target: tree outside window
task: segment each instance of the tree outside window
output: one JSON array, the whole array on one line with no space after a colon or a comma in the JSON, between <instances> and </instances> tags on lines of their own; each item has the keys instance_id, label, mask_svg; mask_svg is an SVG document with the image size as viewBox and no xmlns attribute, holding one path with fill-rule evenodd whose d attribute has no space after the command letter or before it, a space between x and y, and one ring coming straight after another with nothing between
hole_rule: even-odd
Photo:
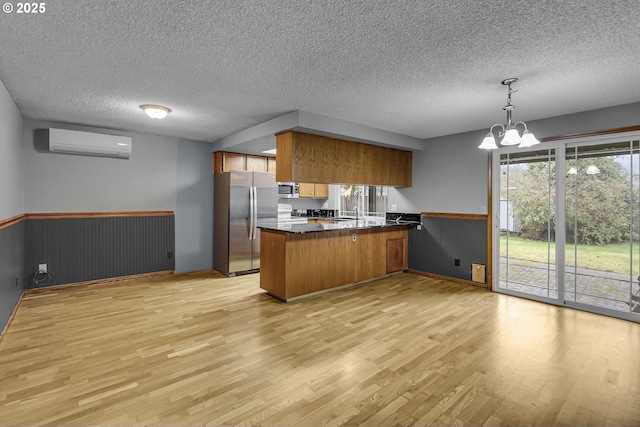
<instances>
[{"instance_id":1,"label":"tree outside window","mask_svg":"<svg viewBox=\"0 0 640 427\"><path fill-rule=\"evenodd\" d=\"M356 216L356 207L360 216L380 217L384 218L387 210L388 192L387 187L381 186L351 185L340 185L340 216Z\"/></svg>"}]
</instances>

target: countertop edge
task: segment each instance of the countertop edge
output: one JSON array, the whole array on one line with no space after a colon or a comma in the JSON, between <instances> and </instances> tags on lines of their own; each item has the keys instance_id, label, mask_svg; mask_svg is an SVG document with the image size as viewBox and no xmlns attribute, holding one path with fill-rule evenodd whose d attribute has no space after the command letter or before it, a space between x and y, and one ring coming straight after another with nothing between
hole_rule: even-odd
<instances>
[{"instance_id":1,"label":"countertop edge","mask_svg":"<svg viewBox=\"0 0 640 427\"><path fill-rule=\"evenodd\" d=\"M299 229L294 228L288 229L284 229L267 225L258 225L259 229L272 232L276 232L290 234L298 234L319 233L340 231L359 230L376 229L400 227L409 227L413 224L400 224L393 222L379 224L356 225L354 226L341 227L325 229L326 228L310 229ZM306 224L292 224L292 226L298 225L304 227L310 227Z\"/></svg>"}]
</instances>

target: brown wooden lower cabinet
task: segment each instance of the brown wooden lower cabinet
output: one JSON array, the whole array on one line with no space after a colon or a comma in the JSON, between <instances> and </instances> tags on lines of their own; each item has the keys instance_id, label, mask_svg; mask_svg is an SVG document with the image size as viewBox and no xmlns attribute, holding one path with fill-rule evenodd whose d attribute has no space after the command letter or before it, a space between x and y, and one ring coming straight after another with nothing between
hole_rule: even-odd
<instances>
[{"instance_id":1,"label":"brown wooden lower cabinet","mask_svg":"<svg viewBox=\"0 0 640 427\"><path fill-rule=\"evenodd\" d=\"M406 268L406 261L407 257L406 253L407 241L404 237L400 238L387 239L386 246L386 273L390 273L402 270Z\"/></svg>"},{"instance_id":2,"label":"brown wooden lower cabinet","mask_svg":"<svg viewBox=\"0 0 640 427\"><path fill-rule=\"evenodd\" d=\"M408 233L406 227L341 230L299 234L261 229L261 251L260 286L276 298L284 300L380 277L392 272L399 271L407 268L407 239Z\"/></svg>"}]
</instances>

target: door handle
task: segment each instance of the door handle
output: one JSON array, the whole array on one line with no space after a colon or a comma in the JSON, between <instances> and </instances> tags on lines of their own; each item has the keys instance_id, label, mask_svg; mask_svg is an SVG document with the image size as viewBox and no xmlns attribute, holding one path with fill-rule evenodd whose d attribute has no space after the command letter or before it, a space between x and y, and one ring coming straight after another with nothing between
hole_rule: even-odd
<instances>
[{"instance_id":1,"label":"door handle","mask_svg":"<svg viewBox=\"0 0 640 427\"><path fill-rule=\"evenodd\" d=\"M254 222L253 239L254 241L257 237L258 229L257 230L258 214L258 198L257 187L253 186L254 197L253 199L254 203Z\"/></svg>"},{"instance_id":2,"label":"door handle","mask_svg":"<svg viewBox=\"0 0 640 427\"><path fill-rule=\"evenodd\" d=\"M254 199L253 186L249 187L249 202L250 204L249 209L250 207L249 218L250 221L249 226L249 240L253 240L254 220Z\"/></svg>"}]
</instances>

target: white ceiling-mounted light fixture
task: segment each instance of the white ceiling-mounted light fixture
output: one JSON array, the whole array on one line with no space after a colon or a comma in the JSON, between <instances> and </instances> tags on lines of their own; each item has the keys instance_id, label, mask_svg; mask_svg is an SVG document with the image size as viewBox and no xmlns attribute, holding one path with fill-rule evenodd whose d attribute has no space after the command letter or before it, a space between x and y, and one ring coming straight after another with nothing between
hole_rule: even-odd
<instances>
[{"instance_id":1,"label":"white ceiling-mounted light fixture","mask_svg":"<svg viewBox=\"0 0 640 427\"><path fill-rule=\"evenodd\" d=\"M169 108L157 105L141 105L140 107L150 118L157 119L162 119L166 117L171 111Z\"/></svg>"},{"instance_id":2,"label":"white ceiling-mounted light fixture","mask_svg":"<svg viewBox=\"0 0 640 427\"><path fill-rule=\"evenodd\" d=\"M507 112L507 125L497 124L492 125L488 134L487 134L478 148L485 149L497 149L498 147L492 130L496 127L502 128L497 137L502 137L500 144L506 146L519 145L519 148L529 147L540 143L533 134L528 130L527 125L523 122L512 123L512 112L515 106L511 104L511 96L514 91L511 87L512 84L518 81L518 78L509 78L502 81L501 84L508 86L507 105L502 108ZM519 123L525 128L521 137L516 127Z\"/></svg>"}]
</instances>

